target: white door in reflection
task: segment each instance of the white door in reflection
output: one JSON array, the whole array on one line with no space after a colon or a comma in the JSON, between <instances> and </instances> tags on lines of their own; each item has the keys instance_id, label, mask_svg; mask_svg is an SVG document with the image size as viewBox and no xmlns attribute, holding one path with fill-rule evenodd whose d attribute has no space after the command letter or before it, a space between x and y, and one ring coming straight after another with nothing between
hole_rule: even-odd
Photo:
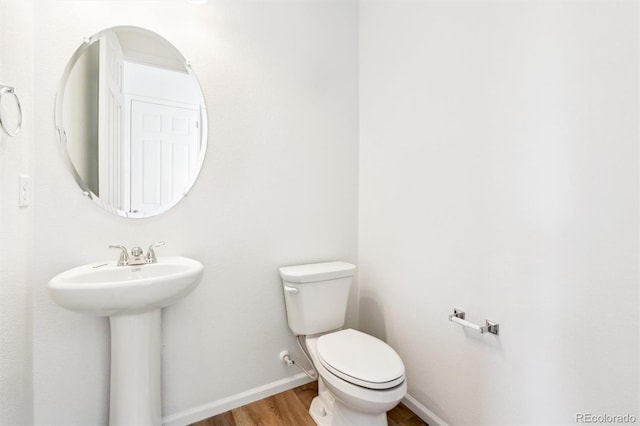
<instances>
[{"instance_id":1,"label":"white door in reflection","mask_svg":"<svg viewBox=\"0 0 640 426\"><path fill-rule=\"evenodd\" d=\"M132 213L145 212L152 212L159 209L164 205L183 196L194 178L191 174L197 169L200 133L199 124L200 111L195 107L178 106L134 100L131 103L131 200L130 209Z\"/></svg>"},{"instance_id":2,"label":"white door in reflection","mask_svg":"<svg viewBox=\"0 0 640 426\"><path fill-rule=\"evenodd\" d=\"M111 206L120 210L126 208L125 175L123 165L126 160L124 133L124 127L125 101L123 91L124 56L116 35L112 33L106 33L104 40L100 42L99 79L99 102L98 131L99 143L98 148L99 196Z\"/></svg>"}]
</instances>

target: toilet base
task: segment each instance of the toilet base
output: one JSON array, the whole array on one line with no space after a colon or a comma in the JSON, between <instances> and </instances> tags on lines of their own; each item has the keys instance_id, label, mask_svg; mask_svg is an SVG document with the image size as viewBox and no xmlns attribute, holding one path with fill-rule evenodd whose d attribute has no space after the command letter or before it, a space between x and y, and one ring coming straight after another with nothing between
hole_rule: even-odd
<instances>
[{"instance_id":1,"label":"toilet base","mask_svg":"<svg viewBox=\"0 0 640 426\"><path fill-rule=\"evenodd\" d=\"M320 376L318 379L318 395L312 401L309 411L309 413L317 425L322 426L331 426L335 424L333 420L333 414L335 402L335 398L333 396L328 390L324 382Z\"/></svg>"},{"instance_id":2,"label":"toilet base","mask_svg":"<svg viewBox=\"0 0 640 426\"><path fill-rule=\"evenodd\" d=\"M319 426L388 426L386 412L377 414L365 413L356 411L337 400L331 392L327 388L321 376L318 380L318 395L312 401L309 413L314 421Z\"/></svg>"},{"instance_id":3,"label":"toilet base","mask_svg":"<svg viewBox=\"0 0 640 426\"><path fill-rule=\"evenodd\" d=\"M327 408L318 395L312 401L309 411L309 413L316 424L320 426L329 426L333 425L332 421L333 421L332 411L328 410Z\"/></svg>"}]
</instances>

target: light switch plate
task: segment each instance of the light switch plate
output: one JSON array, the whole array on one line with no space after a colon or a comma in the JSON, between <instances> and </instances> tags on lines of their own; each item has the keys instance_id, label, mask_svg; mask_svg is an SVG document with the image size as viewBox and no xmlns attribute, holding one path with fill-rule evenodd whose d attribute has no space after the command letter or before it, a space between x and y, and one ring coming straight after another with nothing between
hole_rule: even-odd
<instances>
[{"instance_id":1,"label":"light switch plate","mask_svg":"<svg viewBox=\"0 0 640 426\"><path fill-rule=\"evenodd\" d=\"M30 186L30 176L22 173L19 177L19 207L24 208L29 206L31 189Z\"/></svg>"}]
</instances>

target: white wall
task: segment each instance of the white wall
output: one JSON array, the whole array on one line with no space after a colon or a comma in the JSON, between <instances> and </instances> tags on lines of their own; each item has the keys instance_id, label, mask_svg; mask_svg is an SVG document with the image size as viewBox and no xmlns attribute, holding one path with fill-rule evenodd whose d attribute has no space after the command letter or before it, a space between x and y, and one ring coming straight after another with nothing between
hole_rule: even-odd
<instances>
[{"instance_id":1,"label":"white wall","mask_svg":"<svg viewBox=\"0 0 640 426\"><path fill-rule=\"evenodd\" d=\"M191 295L163 312L163 415L168 416L300 373L279 363L278 354L284 347L298 354L287 326L277 267L282 265L337 259L357 261L357 4L351 1L213 1L201 8L182 1L38 1L35 9L36 43L35 83L36 103L36 191L34 299L34 399L36 424L103 424L107 422L109 343L107 320L67 312L53 303L46 292L46 281L55 274L73 266L102 259L117 259L118 252L107 249L108 244L145 245L161 240L168 242L157 255L179 254L200 260L205 266L204 281ZM203 172L187 198L163 216L130 221L107 213L83 197L59 159L53 123L54 92L67 61L85 37L116 24L146 27L171 41L189 59L204 88L209 115L210 141ZM353 303L348 317L352 324L358 316Z\"/></svg>"},{"instance_id":2,"label":"white wall","mask_svg":"<svg viewBox=\"0 0 640 426\"><path fill-rule=\"evenodd\" d=\"M638 415L638 206L638 8L636 1L363 1L360 7L360 216L359 222L360 320L362 328L387 339L402 355L408 374L409 394L451 425L507 424L575 424L577 412ZM480 336L446 320L454 308L464 308L470 321L498 320L501 336Z\"/></svg>"},{"instance_id":3,"label":"white wall","mask_svg":"<svg viewBox=\"0 0 640 426\"><path fill-rule=\"evenodd\" d=\"M19 425L32 423L32 410L31 375L32 367L31 294L29 282L29 258L33 220L33 209L18 209L18 175L23 174L32 174L33 134L32 70L33 12L32 3L21 0L1 0L0 5L0 84L14 87L24 110L24 127L18 136L10 138L0 129L0 425ZM8 115L14 116L15 111L8 111Z\"/></svg>"}]
</instances>

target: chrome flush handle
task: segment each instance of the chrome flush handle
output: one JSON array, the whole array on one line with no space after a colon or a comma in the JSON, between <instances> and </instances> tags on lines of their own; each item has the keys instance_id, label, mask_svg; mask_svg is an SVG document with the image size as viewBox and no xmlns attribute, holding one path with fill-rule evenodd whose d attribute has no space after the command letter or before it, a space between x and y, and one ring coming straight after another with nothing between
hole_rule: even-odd
<instances>
[{"instance_id":1,"label":"chrome flush handle","mask_svg":"<svg viewBox=\"0 0 640 426\"><path fill-rule=\"evenodd\" d=\"M157 263L157 258L154 249L156 247L164 246L166 242L163 241L152 244L149 248L146 255L146 262L149 263Z\"/></svg>"},{"instance_id":2,"label":"chrome flush handle","mask_svg":"<svg viewBox=\"0 0 640 426\"><path fill-rule=\"evenodd\" d=\"M113 244L114 245L109 245L109 248L116 248L121 250L120 256L118 262L118 266L124 266L128 264L129 262L129 255L127 250L126 247L125 247L121 245L117 245Z\"/></svg>"}]
</instances>

